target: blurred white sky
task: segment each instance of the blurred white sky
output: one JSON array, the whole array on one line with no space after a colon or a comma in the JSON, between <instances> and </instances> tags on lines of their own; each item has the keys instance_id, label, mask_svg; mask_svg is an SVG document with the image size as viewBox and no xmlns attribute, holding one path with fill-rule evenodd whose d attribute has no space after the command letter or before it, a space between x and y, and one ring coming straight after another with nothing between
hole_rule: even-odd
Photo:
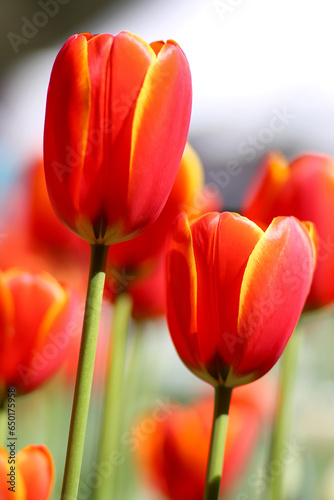
<instances>
[{"instance_id":1,"label":"blurred white sky","mask_svg":"<svg viewBox=\"0 0 334 500\"><path fill-rule=\"evenodd\" d=\"M82 31L116 33L123 29L131 30L148 41L172 38L178 42L187 55L192 73L194 90L191 134L221 130L220 149L224 157L232 154L244 137L266 125L275 108L285 106L295 115L295 119L281 134L280 139L290 136L302 136L307 148L323 150L334 154L332 137L334 129L334 67L333 63L334 33L333 27L334 5L331 0L310 1L295 0L203 0L158 2L148 0L127 5L118 11L110 9L83 24ZM1 111L0 139L13 156L15 165L21 164L34 151L41 149L47 85L53 61L61 45L52 50L38 53L17 66L8 79L0 101Z\"/></svg>"}]
</instances>

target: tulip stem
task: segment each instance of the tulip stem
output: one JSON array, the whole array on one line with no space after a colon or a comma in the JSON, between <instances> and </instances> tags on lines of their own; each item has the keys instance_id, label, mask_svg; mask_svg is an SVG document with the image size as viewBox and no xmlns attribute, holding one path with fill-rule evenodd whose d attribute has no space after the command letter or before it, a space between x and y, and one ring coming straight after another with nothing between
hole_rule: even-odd
<instances>
[{"instance_id":1,"label":"tulip stem","mask_svg":"<svg viewBox=\"0 0 334 500\"><path fill-rule=\"evenodd\" d=\"M295 330L286 347L281 359L280 371L279 392L277 406L277 411L273 428L271 444L270 462L268 468L271 474L270 483L270 500L283 500L284 463L283 457L286 455L287 440L289 437L289 430L292 417L292 409L294 384L296 375L297 362L301 336L299 331ZM279 464L280 472L278 473L276 468L272 465Z\"/></svg>"},{"instance_id":2,"label":"tulip stem","mask_svg":"<svg viewBox=\"0 0 334 500\"><path fill-rule=\"evenodd\" d=\"M97 342L103 295L105 276L106 263L109 247L97 244L91 246L91 255L89 276L80 352L73 403L67 452L65 467L61 500L74 500L77 498L83 454L93 376Z\"/></svg>"},{"instance_id":3,"label":"tulip stem","mask_svg":"<svg viewBox=\"0 0 334 500\"><path fill-rule=\"evenodd\" d=\"M213 423L211 437L210 450L206 476L206 483L205 487L204 500L218 500L223 466L226 432L230 402L232 392L232 388L228 388L223 386L217 386L215 389L215 397Z\"/></svg>"},{"instance_id":4,"label":"tulip stem","mask_svg":"<svg viewBox=\"0 0 334 500\"><path fill-rule=\"evenodd\" d=\"M6 417L7 417L7 413L5 409L5 405L0 404L0 446L1 444L4 446L6 445L7 435L8 435L7 430L7 423L8 421Z\"/></svg>"},{"instance_id":5,"label":"tulip stem","mask_svg":"<svg viewBox=\"0 0 334 500\"><path fill-rule=\"evenodd\" d=\"M123 411L122 398L128 328L132 309L132 299L127 293L122 293L117 296L114 307L112 339L110 346L109 362L104 401L102 419L102 425L100 438L99 457L98 463L115 463L119 466L123 464L125 459L120 450L121 443L120 439ZM116 494L117 471L111 471L101 482L96 493L96 500L114 499L119 498Z\"/></svg>"}]
</instances>

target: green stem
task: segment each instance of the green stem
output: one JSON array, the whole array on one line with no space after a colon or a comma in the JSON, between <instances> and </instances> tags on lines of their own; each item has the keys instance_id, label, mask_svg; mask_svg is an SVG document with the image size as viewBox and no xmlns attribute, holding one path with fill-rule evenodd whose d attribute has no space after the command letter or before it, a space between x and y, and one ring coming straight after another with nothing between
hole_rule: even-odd
<instances>
[{"instance_id":1,"label":"green stem","mask_svg":"<svg viewBox=\"0 0 334 500\"><path fill-rule=\"evenodd\" d=\"M98 334L105 278L106 263L109 247L102 245L92 245L89 277L82 336L74 397L67 452L62 491L61 500L75 500L77 497L83 454L90 399Z\"/></svg>"},{"instance_id":2,"label":"green stem","mask_svg":"<svg viewBox=\"0 0 334 500\"><path fill-rule=\"evenodd\" d=\"M105 393L100 440L99 455L99 459L98 463L110 463L111 460L115 460L114 453L120 453L120 439L123 410L122 400L123 384L127 338L128 327L132 309L132 298L124 292L117 297L114 308L112 340L110 347L109 365ZM103 500L116 498L116 486L117 474L113 470L100 484L96 493L96 500ZM124 461L124 457L118 457L120 463Z\"/></svg>"},{"instance_id":3,"label":"green stem","mask_svg":"<svg viewBox=\"0 0 334 500\"><path fill-rule=\"evenodd\" d=\"M0 445L6 446L6 442L8 434L7 431L8 431L7 426L7 410L4 405L0 407Z\"/></svg>"},{"instance_id":4,"label":"green stem","mask_svg":"<svg viewBox=\"0 0 334 500\"><path fill-rule=\"evenodd\" d=\"M299 331L296 330L290 339L281 358L279 389L279 394L276 414L272 436L270 461L268 469L271 473L270 492L270 500L282 500L283 496L283 486L284 472L283 467L284 463L283 458L286 446L286 441L289 436L289 430L292 417L292 409L294 385L296 374L297 362L301 336ZM281 472L277 474L277 470L273 465L279 463Z\"/></svg>"},{"instance_id":5,"label":"green stem","mask_svg":"<svg viewBox=\"0 0 334 500\"><path fill-rule=\"evenodd\" d=\"M220 485L223 467L224 452L225 444L226 432L230 402L232 392L232 388L228 388L223 386L217 386L215 389L215 396L214 413L209 456L206 477L206 483L205 487L204 500L217 500L219 496Z\"/></svg>"}]
</instances>

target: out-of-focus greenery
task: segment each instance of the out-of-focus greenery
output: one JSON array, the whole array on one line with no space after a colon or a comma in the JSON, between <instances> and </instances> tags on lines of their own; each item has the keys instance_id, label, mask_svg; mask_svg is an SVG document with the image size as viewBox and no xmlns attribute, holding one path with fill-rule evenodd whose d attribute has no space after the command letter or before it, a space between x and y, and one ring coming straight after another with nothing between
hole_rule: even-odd
<instances>
[{"instance_id":1,"label":"out-of-focus greenery","mask_svg":"<svg viewBox=\"0 0 334 500\"><path fill-rule=\"evenodd\" d=\"M331 309L306 315L301 321L302 347L299 355L291 434L286 444L286 452L282 460L286 473L286 500L332 500L334 493L333 475L334 465L334 366L333 362L334 342L333 330L334 314ZM124 416L124 432L133 429L141 412L151 412L158 398L170 398L177 401L189 401L196 396L210 392L211 388L198 380L183 366L175 352L163 321L150 323L140 343L140 354L135 372L130 375L135 378L135 395L125 407ZM52 500L59 499L71 408L73 387L64 380L60 372L54 379L34 393L17 400L17 420L18 443L20 448L32 442L47 444L52 452L56 462L57 476L56 486ZM257 449L245 473L226 500L255 500L267 498L270 465L268 461L270 437L269 429L265 429ZM99 471L97 452L100 414L103 392L100 383L94 385L86 444L79 499L88 500L93 498L94 488L87 487L87 479L92 472ZM124 486L122 500L159 499L159 493L144 486L128 464L114 467L113 471ZM125 446L121 451L131 464L133 456ZM278 364L271 373L265 376L275 376L278 372ZM276 470L280 470L280 464L276 464Z\"/></svg>"}]
</instances>

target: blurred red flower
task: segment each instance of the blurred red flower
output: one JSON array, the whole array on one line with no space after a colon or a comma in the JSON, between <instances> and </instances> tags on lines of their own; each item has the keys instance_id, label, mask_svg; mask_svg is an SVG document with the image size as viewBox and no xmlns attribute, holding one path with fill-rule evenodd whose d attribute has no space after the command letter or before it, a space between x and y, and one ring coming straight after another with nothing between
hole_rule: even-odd
<instances>
[{"instance_id":1,"label":"blurred red flower","mask_svg":"<svg viewBox=\"0 0 334 500\"><path fill-rule=\"evenodd\" d=\"M246 193L242 208L243 214L263 226L268 225L274 217L291 215L303 220L308 220L314 223L316 228L318 239L317 245L318 249L317 263L310 293L306 302L306 309L314 309L328 304L334 301L334 281L328 277L334 275L334 219L332 215L334 210L334 158L325 155L315 154L307 154L298 156L289 164L286 158L278 152L271 152L263 160L258 172Z\"/></svg>"},{"instance_id":2,"label":"blurred red flower","mask_svg":"<svg viewBox=\"0 0 334 500\"><path fill-rule=\"evenodd\" d=\"M9 452L0 445L0 496L1 500L11 500L15 497L15 500L49 500L51 496L55 475L52 457L46 446L42 445L31 445L20 450L15 458L15 473L12 477L12 485L10 473L13 471L9 462Z\"/></svg>"},{"instance_id":3,"label":"blurred red flower","mask_svg":"<svg viewBox=\"0 0 334 500\"><path fill-rule=\"evenodd\" d=\"M10 269L0 274L0 321L1 325L0 348L0 386L4 392L9 387L14 387L20 393L27 393L46 381L64 361L73 338L80 330L81 325L74 322L77 302L75 295L60 285L52 276L45 273L33 274L16 269ZM0 393L0 398L6 395Z\"/></svg>"},{"instance_id":4,"label":"blurred red flower","mask_svg":"<svg viewBox=\"0 0 334 500\"><path fill-rule=\"evenodd\" d=\"M140 442L136 455L139 469L149 482L158 489L170 500L202 500L204 492L206 470L208 457L213 413L213 398L205 398L188 405L171 404L169 408L155 422L155 426L152 433L145 435L145 439ZM268 385L262 381L246 387L238 388L233 391L227 432L223 478L221 488L223 493L229 492L240 477L251 457L262 426L272 414L273 410L272 404L264 404L268 394ZM142 419L143 424L148 416ZM140 428L140 420L137 427Z\"/></svg>"}]
</instances>

